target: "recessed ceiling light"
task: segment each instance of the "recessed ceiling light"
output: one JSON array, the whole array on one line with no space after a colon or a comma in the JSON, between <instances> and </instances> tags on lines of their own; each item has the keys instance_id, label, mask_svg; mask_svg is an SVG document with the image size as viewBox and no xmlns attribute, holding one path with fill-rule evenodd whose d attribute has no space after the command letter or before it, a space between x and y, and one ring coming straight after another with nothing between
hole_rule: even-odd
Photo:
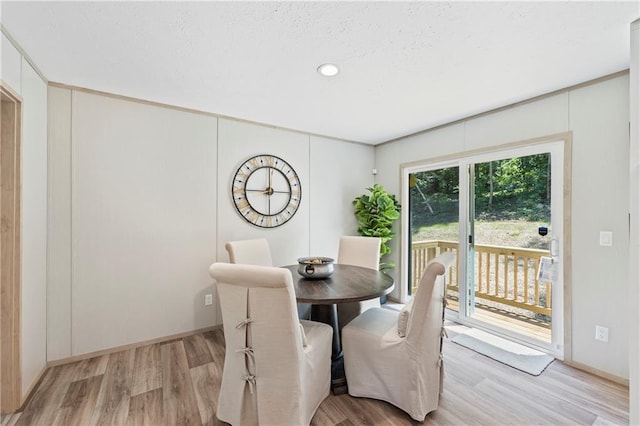
<instances>
[{"instance_id":1,"label":"recessed ceiling light","mask_svg":"<svg viewBox=\"0 0 640 426\"><path fill-rule=\"evenodd\" d=\"M328 63L320 65L317 69L317 70L321 75L329 77L337 75L339 72L339 68L334 64Z\"/></svg>"}]
</instances>

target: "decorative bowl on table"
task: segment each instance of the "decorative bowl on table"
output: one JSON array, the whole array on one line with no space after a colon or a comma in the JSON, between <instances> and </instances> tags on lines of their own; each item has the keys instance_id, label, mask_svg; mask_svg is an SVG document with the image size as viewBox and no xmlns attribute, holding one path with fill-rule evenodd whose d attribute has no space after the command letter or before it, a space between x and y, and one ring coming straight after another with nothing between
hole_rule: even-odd
<instances>
[{"instance_id":1,"label":"decorative bowl on table","mask_svg":"<svg viewBox=\"0 0 640 426\"><path fill-rule=\"evenodd\" d=\"M326 278L332 275L334 271L334 259L326 257L303 257L298 259L299 266L298 267L298 273L306 278L315 279L321 279Z\"/></svg>"}]
</instances>

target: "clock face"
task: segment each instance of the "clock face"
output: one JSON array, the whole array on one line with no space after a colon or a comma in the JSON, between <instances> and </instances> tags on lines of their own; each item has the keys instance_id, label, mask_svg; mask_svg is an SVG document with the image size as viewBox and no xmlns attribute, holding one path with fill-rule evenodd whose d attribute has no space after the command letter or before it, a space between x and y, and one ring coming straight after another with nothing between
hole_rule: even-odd
<instances>
[{"instance_id":1,"label":"clock face","mask_svg":"<svg viewBox=\"0 0 640 426\"><path fill-rule=\"evenodd\" d=\"M252 157L243 163L237 170L232 183L232 194L234 203L241 216L250 223L259 227L270 228L280 226L292 218L300 205L301 197L301 188L300 181L294 169L284 160L276 156L264 154Z\"/></svg>"}]
</instances>

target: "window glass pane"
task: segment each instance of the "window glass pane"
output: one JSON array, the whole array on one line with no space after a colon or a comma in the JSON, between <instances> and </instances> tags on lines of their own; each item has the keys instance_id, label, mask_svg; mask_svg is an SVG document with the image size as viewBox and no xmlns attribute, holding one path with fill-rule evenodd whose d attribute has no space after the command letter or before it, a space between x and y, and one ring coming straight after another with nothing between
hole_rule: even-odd
<instances>
[{"instance_id":1,"label":"window glass pane","mask_svg":"<svg viewBox=\"0 0 640 426\"><path fill-rule=\"evenodd\" d=\"M450 167L441 169L425 171L409 174L410 228L410 277L409 294L415 293L426 263L443 251L457 249L459 237L459 167ZM447 281L448 293L457 302L457 278L452 282ZM451 304L450 307L457 309L457 304ZM455 266L452 273L455 277Z\"/></svg>"}]
</instances>

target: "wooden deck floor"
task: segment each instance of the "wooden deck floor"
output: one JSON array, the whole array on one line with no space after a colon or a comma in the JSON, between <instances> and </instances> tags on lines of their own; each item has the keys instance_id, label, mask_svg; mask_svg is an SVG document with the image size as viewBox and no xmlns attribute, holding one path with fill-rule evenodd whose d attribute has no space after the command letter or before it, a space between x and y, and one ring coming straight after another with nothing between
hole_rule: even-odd
<instances>
[{"instance_id":1,"label":"wooden deck floor","mask_svg":"<svg viewBox=\"0 0 640 426\"><path fill-rule=\"evenodd\" d=\"M476 304L475 314L475 318L485 322L517 333L547 343L551 343L551 324L549 323L528 318L503 310L480 304ZM452 299L448 299L448 308L457 312L459 308L457 300Z\"/></svg>"}]
</instances>

